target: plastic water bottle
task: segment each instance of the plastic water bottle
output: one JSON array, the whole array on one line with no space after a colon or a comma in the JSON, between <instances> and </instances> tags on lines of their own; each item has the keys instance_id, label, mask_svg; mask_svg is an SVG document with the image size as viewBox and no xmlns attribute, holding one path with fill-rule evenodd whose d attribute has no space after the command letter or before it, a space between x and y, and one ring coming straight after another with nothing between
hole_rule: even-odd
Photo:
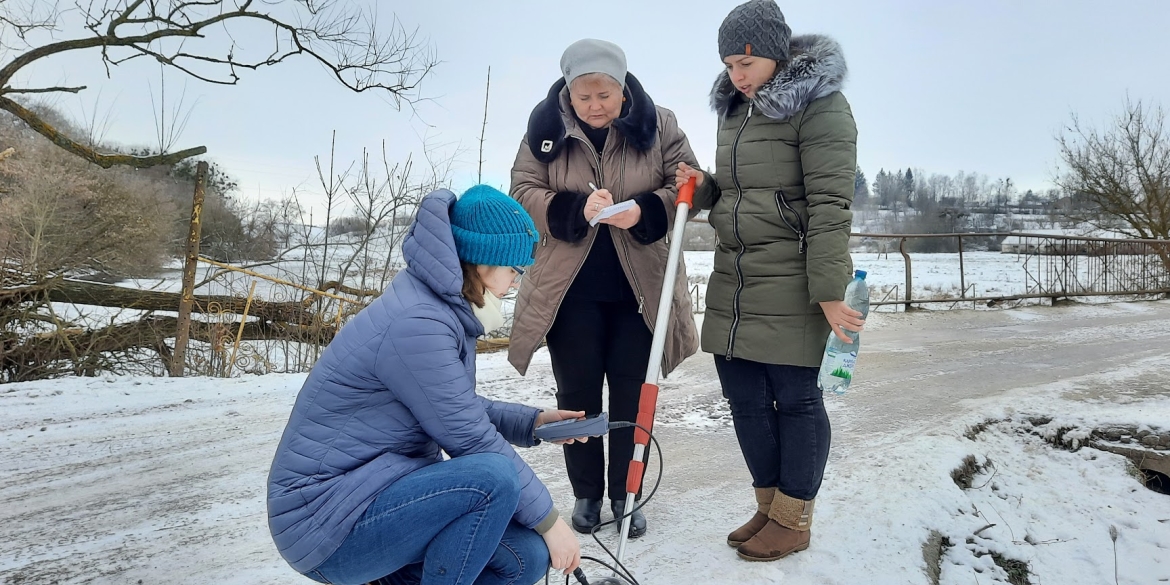
<instances>
[{"instance_id":1,"label":"plastic water bottle","mask_svg":"<svg viewBox=\"0 0 1170 585\"><path fill-rule=\"evenodd\" d=\"M851 382L855 368L860 343L859 332L850 331L842 327L843 332L853 340L847 343L838 338L835 333L830 332L826 345L818 378L818 384L821 390L830 390L836 394L844 394ZM845 303L852 309L861 313L861 319L868 317L869 306L869 297L868 286L865 281L866 271L856 269L854 278L848 285L845 294Z\"/></svg>"}]
</instances>

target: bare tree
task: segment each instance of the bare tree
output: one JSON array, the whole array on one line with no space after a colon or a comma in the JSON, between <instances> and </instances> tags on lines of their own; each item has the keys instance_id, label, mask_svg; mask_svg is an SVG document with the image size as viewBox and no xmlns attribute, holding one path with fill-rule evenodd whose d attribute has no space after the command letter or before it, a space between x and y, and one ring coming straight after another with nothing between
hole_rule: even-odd
<instances>
[{"instance_id":1,"label":"bare tree","mask_svg":"<svg viewBox=\"0 0 1170 585\"><path fill-rule=\"evenodd\" d=\"M382 155L383 177L378 177L375 171L371 171L368 152L363 152L363 159L357 187L350 190L350 197L362 221L363 227L363 236L349 260L342 265L339 277L343 281L360 254L361 262L359 289L366 292L373 284L371 273L381 261L391 259L403 235L402 230L397 230L393 220L403 211L416 206L422 194L410 184L413 164L410 156L403 165L396 164L390 167L383 142ZM379 230L384 231L384 240L378 248L384 258L371 257L374 236ZM388 265L382 269L381 279L378 284L380 290L388 282L390 269Z\"/></svg>"},{"instance_id":2,"label":"bare tree","mask_svg":"<svg viewBox=\"0 0 1170 585\"><path fill-rule=\"evenodd\" d=\"M107 135L113 122L113 104L103 109L101 105L102 95L100 90L90 110L83 102L80 111L81 131L80 136L84 144L92 148L106 142Z\"/></svg>"},{"instance_id":3,"label":"bare tree","mask_svg":"<svg viewBox=\"0 0 1170 585\"><path fill-rule=\"evenodd\" d=\"M162 66L211 84L236 85L242 72L277 65L295 56L307 57L324 66L342 85L355 92L376 91L388 96L395 108L414 101L419 83L437 63L432 51L418 38L417 31L407 31L396 18L383 30L375 15L328 0L96 0L78 3L67 11L60 9L62 0L0 0L0 23L6 33L0 37L0 109L8 111L61 148L105 168L121 165L141 168L171 164L206 152L205 146L144 156L102 151L66 134L13 97L21 95L56 95L82 92L86 87L14 87L16 76L54 56L83 51L98 52L108 75L111 67L141 58L156 60ZM245 49L234 38L263 39L257 27L268 29L266 49Z\"/></svg>"},{"instance_id":4,"label":"bare tree","mask_svg":"<svg viewBox=\"0 0 1170 585\"><path fill-rule=\"evenodd\" d=\"M326 211L323 249L318 280L318 285L322 286L327 281L328 269L330 265L329 248L331 235L329 229L332 223L332 215L335 207L340 201L342 194L346 192L347 187L354 164L352 162L343 173L336 173L334 166L336 158L336 130L332 135L328 173L324 170L319 156L314 157L319 182L324 191L326 202Z\"/></svg>"},{"instance_id":5,"label":"bare tree","mask_svg":"<svg viewBox=\"0 0 1170 585\"><path fill-rule=\"evenodd\" d=\"M961 171L956 178L956 185L958 186L959 198L971 205L975 205L985 200L987 194L989 190L988 184L989 180L987 176L976 173L972 173L968 174Z\"/></svg>"},{"instance_id":6,"label":"bare tree","mask_svg":"<svg viewBox=\"0 0 1170 585\"><path fill-rule=\"evenodd\" d=\"M189 122L195 104L186 107L186 83L178 98L178 103L168 107L167 100L166 69L165 65L160 65L160 85L157 100L152 87L150 93L156 133L156 144L158 153L168 153L175 147Z\"/></svg>"},{"instance_id":7,"label":"bare tree","mask_svg":"<svg viewBox=\"0 0 1170 585\"><path fill-rule=\"evenodd\" d=\"M1098 213L1079 213L1077 219L1101 228L1117 229L1131 236L1147 239L1170 239L1170 137L1165 126L1165 111L1159 106L1152 107L1127 100L1123 112L1100 129L1085 126L1075 114L1070 124L1058 139L1064 171L1056 182L1065 192L1084 197Z\"/></svg>"},{"instance_id":8,"label":"bare tree","mask_svg":"<svg viewBox=\"0 0 1170 585\"><path fill-rule=\"evenodd\" d=\"M78 159L48 145L26 145L23 152L0 167L0 187L6 194L0 201L0 244L25 273L39 277L61 274L89 273L135 275L153 270L162 263L168 216L173 213L150 180L128 172L101 172Z\"/></svg>"},{"instance_id":9,"label":"bare tree","mask_svg":"<svg viewBox=\"0 0 1170 585\"><path fill-rule=\"evenodd\" d=\"M490 93L490 65L487 72L487 79L485 89L485 101L483 122L481 128L481 134L479 142L479 160L477 182L482 183L482 168L484 160L483 155L487 121L488 119L488 109Z\"/></svg>"},{"instance_id":10,"label":"bare tree","mask_svg":"<svg viewBox=\"0 0 1170 585\"><path fill-rule=\"evenodd\" d=\"M932 174L927 181L927 185L921 190L931 192L941 205L947 207L956 207L960 205L960 200L957 196L957 185L955 181L951 176L942 174Z\"/></svg>"},{"instance_id":11,"label":"bare tree","mask_svg":"<svg viewBox=\"0 0 1170 585\"><path fill-rule=\"evenodd\" d=\"M366 297L380 293L397 271L395 265L401 261L399 248L422 198L436 189L449 186L452 158L435 151L435 146L423 139L423 166L417 167L412 154L404 163L391 164L383 141L380 165L372 163L370 153L364 149L361 160L348 166L346 172L337 176L336 182L329 184L321 177L329 209L338 203L329 193L346 193L352 208L352 214L330 222L323 248L335 250L333 256L324 253L319 269L322 277L315 285L323 290L340 287L350 294ZM329 237L343 232L349 235L348 242L330 242ZM327 279L324 275L335 273L336 280Z\"/></svg>"}]
</instances>

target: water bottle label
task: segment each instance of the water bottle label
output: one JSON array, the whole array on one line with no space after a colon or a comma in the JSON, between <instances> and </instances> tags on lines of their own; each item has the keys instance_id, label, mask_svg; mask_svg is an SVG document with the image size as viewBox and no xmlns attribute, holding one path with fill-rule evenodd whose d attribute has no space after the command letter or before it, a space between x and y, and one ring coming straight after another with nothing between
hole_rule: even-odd
<instances>
[{"instance_id":1,"label":"water bottle label","mask_svg":"<svg viewBox=\"0 0 1170 585\"><path fill-rule=\"evenodd\" d=\"M832 370L829 372L831 376L846 380L851 380L856 363L857 356L856 352L841 353L831 348L827 348L827 353L834 366Z\"/></svg>"}]
</instances>

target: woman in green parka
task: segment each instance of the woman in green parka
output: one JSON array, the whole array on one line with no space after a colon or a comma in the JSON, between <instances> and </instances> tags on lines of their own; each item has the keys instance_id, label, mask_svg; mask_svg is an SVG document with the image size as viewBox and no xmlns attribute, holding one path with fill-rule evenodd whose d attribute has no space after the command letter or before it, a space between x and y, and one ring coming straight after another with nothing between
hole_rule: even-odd
<instances>
[{"instance_id":1,"label":"woman in green parka","mask_svg":"<svg viewBox=\"0 0 1170 585\"><path fill-rule=\"evenodd\" d=\"M710 209L709 219L718 236L714 267L707 289L707 306L701 336L702 350L714 354L724 396L728 399L738 440L754 482L756 514L727 538L742 559L772 561L809 547L813 503L821 484L830 446L830 425L816 378L824 347L831 330L847 341L840 329L860 330L864 323L843 301L852 268L848 248L856 159L856 126L848 103L840 91L846 68L839 44L825 36L793 36L774 0L752 0L733 9L719 29L719 51L726 67L711 92L711 102L720 119L715 175L680 164L675 178L680 183L696 179L695 207Z\"/></svg>"}]
</instances>

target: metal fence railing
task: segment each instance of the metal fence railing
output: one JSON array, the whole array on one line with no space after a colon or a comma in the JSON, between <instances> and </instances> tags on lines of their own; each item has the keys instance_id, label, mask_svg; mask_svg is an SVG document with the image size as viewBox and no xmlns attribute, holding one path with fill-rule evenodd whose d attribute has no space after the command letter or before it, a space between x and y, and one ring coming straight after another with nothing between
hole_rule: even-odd
<instances>
[{"instance_id":1,"label":"metal fence railing","mask_svg":"<svg viewBox=\"0 0 1170 585\"><path fill-rule=\"evenodd\" d=\"M902 299L890 298L889 294L870 304L875 306L901 305L910 310L916 304L932 303L985 302L992 304L1007 301L1030 299L1052 299L1098 296L1146 296L1170 294L1170 241L1087 237L1012 232L1007 233L890 234L868 233L853 233L853 239L896 243L897 251L903 257L905 284ZM964 255L964 241L1001 239L1001 252L1016 255L1021 262L1024 292L1004 295L976 295L973 287L969 287ZM914 297L913 258L906 245L911 239L955 239L959 269L959 295L934 298Z\"/></svg>"},{"instance_id":2,"label":"metal fence railing","mask_svg":"<svg viewBox=\"0 0 1170 585\"><path fill-rule=\"evenodd\" d=\"M870 306L912 309L925 304L994 303L1027 299L1053 299L1090 296L1128 296L1170 294L1170 241L1114 239L1019 233L886 234L854 233L852 243L882 250L879 255L901 255L905 283L888 284L875 293ZM204 375L229 377L246 373L299 372L308 370L341 326L373 299L372 291L354 291L339 285L323 291L273 276L200 257L200 262L220 269L199 288L216 299L234 299L233 306L202 306L196 319L202 329L210 331L188 351L187 364L190 371ZM1009 237L1000 243L1022 268L1020 293L999 295L977 294L976 280L983 291L990 287L968 264L967 242L985 243ZM941 239L955 240L946 247L957 250L959 286L928 297L922 282L915 279L914 258L928 255L911 251L914 239ZM507 330L493 332L494 338L480 341L480 351L507 348ZM704 289L699 283L689 285L695 312L701 311ZM510 310L514 301L510 296L505 303Z\"/></svg>"}]
</instances>

